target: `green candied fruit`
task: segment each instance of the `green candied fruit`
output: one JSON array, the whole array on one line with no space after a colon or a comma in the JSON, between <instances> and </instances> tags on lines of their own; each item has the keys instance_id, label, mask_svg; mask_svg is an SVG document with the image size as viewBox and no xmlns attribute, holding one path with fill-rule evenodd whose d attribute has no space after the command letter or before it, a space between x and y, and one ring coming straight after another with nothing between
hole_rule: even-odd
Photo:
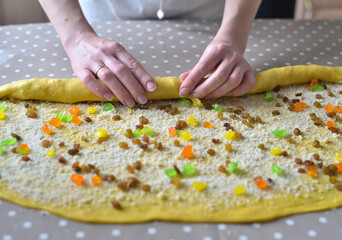
<instances>
[{"instance_id":1,"label":"green candied fruit","mask_svg":"<svg viewBox=\"0 0 342 240\"><path fill-rule=\"evenodd\" d=\"M3 152L3 148L4 147L0 146L0 156Z\"/></svg>"},{"instance_id":2,"label":"green candied fruit","mask_svg":"<svg viewBox=\"0 0 342 240\"><path fill-rule=\"evenodd\" d=\"M271 168L271 171L279 176L283 174L283 170L276 164L273 164Z\"/></svg>"},{"instance_id":3,"label":"green candied fruit","mask_svg":"<svg viewBox=\"0 0 342 240\"><path fill-rule=\"evenodd\" d=\"M21 147L16 147L16 153L18 153L22 155L27 155L28 153L28 152L25 148Z\"/></svg>"},{"instance_id":4,"label":"green candied fruit","mask_svg":"<svg viewBox=\"0 0 342 240\"><path fill-rule=\"evenodd\" d=\"M183 167L183 174L186 176L192 176L196 174L196 171L193 165L191 164L185 164Z\"/></svg>"},{"instance_id":5,"label":"green candied fruit","mask_svg":"<svg viewBox=\"0 0 342 240\"><path fill-rule=\"evenodd\" d=\"M166 174L168 178L172 178L177 176L178 175L177 171L173 168L170 168L165 170L165 174Z\"/></svg>"},{"instance_id":6,"label":"green candied fruit","mask_svg":"<svg viewBox=\"0 0 342 240\"><path fill-rule=\"evenodd\" d=\"M229 172L231 173L235 173L237 171L238 167L238 163L236 162L231 162L228 164Z\"/></svg>"},{"instance_id":7,"label":"green candied fruit","mask_svg":"<svg viewBox=\"0 0 342 240\"><path fill-rule=\"evenodd\" d=\"M265 99L267 102L271 102L275 100L274 99L272 92L266 92Z\"/></svg>"},{"instance_id":8,"label":"green candied fruit","mask_svg":"<svg viewBox=\"0 0 342 240\"><path fill-rule=\"evenodd\" d=\"M153 137L154 133L154 131L153 131L151 126L144 126L143 130L142 128L142 134L143 132L146 136Z\"/></svg>"},{"instance_id":9,"label":"green candied fruit","mask_svg":"<svg viewBox=\"0 0 342 240\"><path fill-rule=\"evenodd\" d=\"M57 112L57 118L59 118L62 122L63 118L63 114L61 112Z\"/></svg>"},{"instance_id":10,"label":"green candied fruit","mask_svg":"<svg viewBox=\"0 0 342 240\"><path fill-rule=\"evenodd\" d=\"M113 105L110 103L106 103L103 108L105 111L109 111L114 109L114 105Z\"/></svg>"},{"instance_id":11,"label":"green candied fruit","mask_svg":"<svg viewBox=\"0 0 342 240\"><path fill-rule=\"evenodd\" d=\"M9 139L1 141L1 145L4 146L9 146L14 144L18 141L17 140L16 138L13 138Z\"/></svg>"},{"instance_id":12,"label":"green candied fruit","mask_svg":"<svg viewBox=\"0 0 342 240\"><path fill-rule=\"evenodd\" d=\"M0 109L4 109L4 107L6 103L7 102L2 102L0 105Z\"/></svg>"},{"instance_id":13,"label":"green candied fruit","mask_svg":"<svg viewBox=\"0 0 342 240\"><path fill-rule=\"evenodd\" d=\"M325 91L325 89L320 85L316 85L312 87L312 91L317 92L321 91Z\"/></svg>"},{"instance_id":14,"label":"green candied fruit","mask_svg":"<svg viewBox=\"0 0 342 240\"><path fill-rule=\"evenodd\" d=\"M143 133L144 132L140 129L135 129L137 130L134 130L132 134L133 134L134 137L138 137L142 135Z\"/></svg>"},{"instance_id":15,"label":"green candied fruit","mask_svg":"<svg viewBox=\"0 0 342 240\"><path fill-rule=\"evenodd\" d=\"M71 114L67 114L63 116L62 120L66 122L71 122L72 120L72 115Z\"/></svg>"},{"instance_id":16,"label":"green candied fruit","mask_svg":"<svg viewBox=\"0 0 342 240\"><path fill-rule=\"evenodd\" d=\"M287 136L289 133L287 130L275 130L271 132L272 135L282 138Z\"/></svg>"},{"instance_id":17,"label":"green candied fruit","mask_svg":"<svg viewBox=\"0 0 342 240\"><path fill-rule=\"evenodd\" d=\"M191 103L189 102L191 101L185 98L180 98L179 101L183 106L190 106Z\"/></svg>"},{"instance_id":18,"label":"green candied fruit","mask_svg":"<svg viewBox=\"0 0 342 240\"><path fill-rule=\"evenodd\" d=\"M223 111L223 108L218 104L213 104L212 106L214 110L219 111Z\"/></svg>"}]
</instances>

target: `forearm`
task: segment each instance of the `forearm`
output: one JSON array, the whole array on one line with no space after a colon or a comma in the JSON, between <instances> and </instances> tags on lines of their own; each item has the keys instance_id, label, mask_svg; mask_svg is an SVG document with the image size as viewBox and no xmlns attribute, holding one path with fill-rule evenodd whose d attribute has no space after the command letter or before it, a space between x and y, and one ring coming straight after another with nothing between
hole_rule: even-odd
<instances>
[{"instance_id":1,"label":"forearm","mask_svg":"<svg viewBox=\"0 0 342 240\"><path fill-rule=\"evenodd\" d=\"M247 45L248 35L253 21L260 4L262 0L226 0L223 19L219 30L215 38L224 42L228 43L232 43L237 46L238 50L243 53Z\"/></svg>"},{"instance_id":2,"label":"forearm","mask_svg":"<svg viewBox=\"0 0 342 240\"><path fill-rule=\"evenodd\" d=\"M67 49L68 47L79 40L82 35L90 33L95 33L94 31L83 15L81 8L77 0L39 0L40 3L60 37L64 47Z\"/></svg>"}]
</instances>

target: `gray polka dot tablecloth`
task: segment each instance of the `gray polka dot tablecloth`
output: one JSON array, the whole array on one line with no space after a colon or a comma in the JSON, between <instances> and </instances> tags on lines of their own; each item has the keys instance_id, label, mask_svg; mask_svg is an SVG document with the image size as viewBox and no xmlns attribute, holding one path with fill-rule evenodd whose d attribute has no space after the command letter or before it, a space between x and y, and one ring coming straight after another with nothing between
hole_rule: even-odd
<instances>
[{"instance_id":1,"label":"gray polka dot tablecloth","mask_svg":"<svg viewBox=\"0 0 342 240\"><path fill-rule=\"evenodd\" d=\"M0 199L0 240L49 239L82 239L86 240L101 239L147 239L170 240L196 239L203 240L218 240L227 239L238 240L267 239L326 239L333 240L342 239L342 209L336 209L313 213L290 216L264 223L235 224L225 223L178 223L157 221L153 222L134 224L94 224L71 221L42 211L24 208ZM98 34L106 38L120 42L142 63L152 76L160 76L179 75L183 72L190 70L198 61L207 44L212 40L219 26L219 21L210 21L176 20L174 21L125 21L96 23L93 25ZM282 20L256 20L252 27L245 55L247 60L252 66L256 73L269 68L289 65L308 64L318 64L332 66L342 66L342 21L304 21ZM70 78L75 77L69 60L51 23L37 24L0 26L0 80L2 84L26 78Z\"/></svg>"}]
</instances>

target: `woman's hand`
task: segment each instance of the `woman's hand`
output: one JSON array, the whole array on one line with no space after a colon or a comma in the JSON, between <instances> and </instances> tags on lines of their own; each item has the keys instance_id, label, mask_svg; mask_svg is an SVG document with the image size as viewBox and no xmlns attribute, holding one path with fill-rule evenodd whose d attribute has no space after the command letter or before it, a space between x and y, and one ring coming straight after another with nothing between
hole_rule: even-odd
<instances>
[{"instance_id":1,"label":"woman's hand","mask_svg":"<svg viewBox=\"0 0 342 240\"><path fill-rule=\"evenodd\" d=\"M214 39L205 50L199 61L192 70L181 75L181 77L184 81L180 87L180 96L186 96L190 94L190 98L217 98L223 96L241 96L253 88L255 84L255 78L252 69L236 46L230 43L226 43L220 40L216 40ZM201 81L207 74L211 74L202 84Z\"/></svg>"},{"instance_id":2,"label":"woman's hand","mask_svg":"<svg viewBox=\"0 0 342 240\"><path fill-rule=\"evenodd\" d=\"M136 102L143 104L147 102L145 90L150 92L156 90L156 84L154 80L134 57L126 51L124 47L118 43L102 38L91 32L89 32L80 36L76 39L68 42L65 47L72 64L73 69L77 75L89 90L103 99L112 100L114 94L125 106L130 107L134 106ZM97 76L104 84L103 86L96 78Z\"/></svg>"}]
</instances>

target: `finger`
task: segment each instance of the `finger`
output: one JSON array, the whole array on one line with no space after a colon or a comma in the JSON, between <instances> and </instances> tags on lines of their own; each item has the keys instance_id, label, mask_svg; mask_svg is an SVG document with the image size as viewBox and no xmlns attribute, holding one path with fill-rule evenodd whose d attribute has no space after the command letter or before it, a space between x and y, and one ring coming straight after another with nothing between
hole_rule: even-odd
<instances>
[{"instance_id":1,"label":"finger","mask_svg":"<svg viewBox=\"0 0 342 240\"><path fill-rule=\"evenodd\" d=\"M89 90L99 97L103 99L105 99L109 101L113 100L113 95L111 91L97 80L94 75L91 71L87 69L83 69L76 74Z\"/></svg>"},{"instance_id":2,"label":"finger","mask_svg":"<svg viewBox=\"0 0 342 240\"><path fill-rule=\"evenodd\" d=\"M235 88L240 85L244 75L244 71L242 71L240 67L236 66L232 71L225 82L220 86L213 91L209 93L206 97L207 98L216 98L220 97L224 95Z\"/></svg>"},{"instance_id":3,"label":"finger","mask_svg":"<svg viewBox=\"0 0 342 240\"><path fill-rule=\"evenodd\" d=\"M190 71L182 73L180 76L180 78L184 81L189 74L190 74L191 70Z\"/></svg>"},{"instance_id":4,"label":"finger","mask_svg":"<svg viewBox=\"0 0 342 240\"><path fill-rule=\"evenodd\" d=\"M122 47L122 48L117 49L116 54L117 59L125 65L126 65L134 77L140 82L141 86L143 86L145 90L151 92L155 90L157 86L155 81L153 78L135 58Z\"/></svg>"},{"instance_id":5,"label":"finger","mask_svg":"<svg viewBox=\"0 0 342 240\"><path fill-rule=\"evenodd\" d=\"M211 76L201 84L194 89L190 96L190 98L202 98L209 94L219 87L225 82L226 82L233 68L233 65L227 60L226 60L222 62Z\"/></svg>"},{"instance_id":6,"label":"finger","mask_svg":"<svg viewBox=\"0 0 342 240\"><path fill-rule=\"evenodd\" d=\"M100 69L97 74L98 76L101 80L115 95L125 106L129 107L133 107L135 104L134 98L131 95L127 90L115 76L107 67Z\"/></svg>"},{"instance_id":7,"label":"finger","mask_svg":"<svg viewBox=\"0 0 342 240\"><path fill-rule=\"evenodd\" d=\"M208 54L203 54L201 58L184 81L180 87L179 92L180 96L188 96L197 85L211 70L215 68L218 63L220 59L219 58L214 56L209 52Z\"/></svg>"},{"instance_id":8,"label":"finger","mask_svg":"<svg viewBox=\"0 0 342 240\"><path fill-rule=\"evenodd\" d=\"M242 81L240 85L226 94L224 95L227 96L241 96L246 93L250 91L255 85L255 78L254 74L250 71L249 71L245 73Z\"/></svg>"},{"instance_id":9,"label":"finger","mask_svg":"<svg viewBox=\"0 0 342 240\"><path fill-rule=\"evenodd\" d=\"M113 58L109 60L108 59L104 61L106 65L108 68L128 91L134 98L137 102L141 104L146 104L147 100L146 94L144 88L140 85L139 81L135 78L127 67L122 63L118 60L114 58Z\"/></svg>"}]
</instances>

